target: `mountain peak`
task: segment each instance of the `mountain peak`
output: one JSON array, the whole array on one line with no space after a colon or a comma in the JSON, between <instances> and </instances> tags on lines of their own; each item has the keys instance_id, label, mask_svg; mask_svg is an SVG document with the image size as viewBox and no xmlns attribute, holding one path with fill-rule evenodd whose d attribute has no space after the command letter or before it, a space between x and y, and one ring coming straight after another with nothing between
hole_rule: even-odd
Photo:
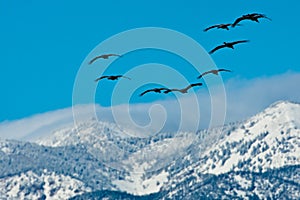
<instances>
[{"instance_id":1,"label":"mountain peak","mask_svg":"<svg viewBox=\"0 0 300 200\"><path fill-rule=\"evenodd\" d=\"M274 129L283 124L293 124L293 126L295 126L299 127L300 125L300 104L288 101L279 101L272 104L262 112L249 119L248 121L264 121L264 123L268 123L269 125L274 127Z\"/></svg>"},{"instance_id":2,"label":"mountain peak","mask_svg":"<svg viewBox=\"0 0 300 200\"><path fill-rule=\"evenodd\" d=\"M289 101L285 100L279 100L281 101L277 101L270 105L269 108L283 108L292 106L296 106L300 107L300 103L296 102Z\"/></svg>"},{"instance_id":3,"label":"mountain peak","mask_svg":"<svg viewBox=\"0 0 300 200\"><path fill-rule=\"evenodd\" d=\"M300 157L298 155L300 151L300 145L299 141L300 137L300 104L294 103L287 101L279 101L270 106L263 111L243 122L233 126L228 131L227 129L224 137L209 148L201 157L198 165L199 171L197 172L206 173L219 174L226 173L232 170L235 171L243 170L257 172L263 172L270 168L272 169L295 164L300 163Z\"/></svg>"},{"instance_id":4,"label":"mountain peak","mask_svg":"<svg viewBox=\"0 0 300 200\"><path fill-rule=\"evenodd\" d=\"M79 185L70 189L69 197L89 191L95 191L103 189L122 191L138 195L144 195L159 192L173 194L180 194L181 188L184 192L192 189L202 188L203 184L210 183L214 180L223 181L221 185L228 185L226 181L234 181L238 183L249 183L245 191L257 193L257 190L251 189L252 185L260 183L254 177L264 179L269 170L279 170L283 167L297 166L300 162L300 104L287 101L280 101L273 104L261 112L245 121L194 133L188 132L176 133L162 133L146 138L132 137L131 131L120 127L116 124L98 121L94 119L79 122L75 126L66 126L34 142L0 141L0 176L5 178L0 180L5 186L0 189L0 194L9 194L14 195L29 191L31 196L39 192L48 195L59 195L60 190L56 191L51 180L57 180L57 185L61 185L62 190L71 182ZM28 182L33 179L42 182L36 189L30 190L27 188L33 188ZM287 173L286 178L300 176ZM280 177L279 183L286 184ZM275 181L270 179L270 186ZM228 192L233 192L228 186ZM47 173L42 170L47 168ZM37 177L46 177L41 179Z\"/></svg>"}]
</instances>

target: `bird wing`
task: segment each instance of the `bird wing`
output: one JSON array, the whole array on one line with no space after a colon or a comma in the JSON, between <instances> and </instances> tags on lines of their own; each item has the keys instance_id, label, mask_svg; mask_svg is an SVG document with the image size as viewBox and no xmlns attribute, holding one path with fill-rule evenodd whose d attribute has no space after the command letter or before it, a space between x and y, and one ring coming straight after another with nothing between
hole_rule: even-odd
<instances>
[{"instance_id":1,"label":"bird wing","mask_svg":"<svg viewBox=\"0 0 300 200\"><path fill-rule=\"evenodd\" d=\"M237 24L234 26L244 26L241 24ZM233 24L229 25L232 26L232 25Z\"/></svg>"},{"instance_id":2,"label":"bird wing","mask_svg":"<svg viewBox=\"0 0 300 200\"><path fill-rule=\"evenodd\" d=\"M263 17L265 18L271 21L272 21L272 19L268 17Z\"/></svg>"},{"instance_id":3,"label":"bird wing","mask_svg":"<svg viewBox=\"0 0 300 200\"><path fill-rule=\"evenodd\" d=\"M202 86L204 84L200 83L193 83L195 84L191 84L185 89L189 89L196 86Z\"/></svg>"},{"instance_id":4,"label":"bird wing","mask_svg":"<svg viewBox=\"0 0 300 200\"><path fill-rule=\"evenodd\" d=\"M171 89L165 88L152 88L154 89L149 89L140 94L140 96L142 96L147 93L150 92L158 90L162 91L160 90L167 90L163 93L169 93L170 91L169 90ZM160 91L159 93L161 93Z\"/></svg>"},{"instance_id":5,"label":"bird wing","mask_svg":"<svg viewBox=\"0 0 300 200\"><path fill-rule=\"evenodd\" d=\"M125 78L130 80L132 79L126 76L120 75L119 77Z\"/></svg>"},{"instance_id":6,"label":"bird wing","mask_svg":"<svg viewBox=\"0 0 300 200\"><path fill-rule=\"evenodd\" d=\"M159 90L160 92L158 93L161 93L162 90L166 90L165 91L169 90L169 88L155 88L152 90ZM165 92L164 91L164 93L165 93Z\"/></svg>"},{"instance_id":7,"label":"bird wing","mask_svg":"<svg viewBox=\"0 0 300 200\"><path fill-rule=\"evenodd\" d=\"M165 89L164 93L167 94L173 91L172 90L172 89L165 88L164 91Z\"/></svg>"},{"instance_id":8,"label":"bird wing","mask_svg":"<svg viewBox=\"0 0 300 200\"><path fill-rule=\"evenodd\" d=\"M218 27L220 25L214 25L212 26L211 26L203 30L205 32L211 29Z\"/></svg>"},{"instance_id":9,"label":"bird wing","mask_svg":"<svg viewBox=\"0 0 300 200\"><path fill-rule=\"evenodd\" d=\"M272 21L272 19L266 16L262 17L266 19L267 19L271 21Z\"/></svg>"},{"instance_id":10,"label":"bird wing","mask_svg":"<svg viewBox=\"0 0 300 200\"><path fill-rule=\"evenodd\" d=\"M188 90L193 87L191 83L190 85L189 85L185 88L182 90Z\"/></svg>"},{"instance_id":11,"label":"bird wing","mask_svg":"<svg viewBox=\"0 0 300 200\"><path fill-rule=\"evenodd\" d=\"M202 78L205 74L201 74L196 78L198 79Z\"/></svg>"},{"instance_id":12,"label":"bird wing","mask_svg":"<svg viewBox=\"0 0 300 200\"><path fill-rule=\"evenodd\" d=\"M231 70L224 69L220 69L217 71L221 72L219 71L232 72Z\"/></svg>"},{"instance_id":13,"label":"bird wing","mask_svg":"<svg viewBox=\"0 0 300 200\"><path fill-rule=\"evenodd\" d=\"M91 64L97 60L98 59L103 57L103 55L99 55L101 56L97 56L93 58L93 59L89 61L89 64Z\"/></svg>"},{"instance_id":14,"label":"bird wing","mask_svg":"<svg viewBox=\"0 0 300 200\"><path fill-rule=\"evenodd\" d=\"M271 19L264 14L257 13L253 13L249 15L253 16L251 17L260 18L265 18L271 21L273 20Z\"/></svg>"},{"instance_id":15,"label":"bird wing","mask_svg":"<svg viewBox=\"0 0 300 200\"><path fill-rule=\"evenodd\" d=\"M196 78L199 79L203 77L203 76L208 74L213 72L212 71L212 70L208 71L207 71L203 73L199 76Z\"/></svg>"},{"instance_id":16,"label":"bird wing","mask_svg":"<svg viewBox=\"0 0 300 200\"><path fill-rule=\"evenodd\" d=\"M235 45L236 44L249 42L249 40L241 40L239 41L231 42L232 45Z\"/></svg>"},{"instance_id":17,"label":"bird wing","mask_svg":"<svg viewBox=\"0 0 300 200\"><path fill-rule=\"evenodd\" d=\"M211 54L220 49L226 47L226 45L222 44L224 45L220 45L216 47L209 52Z\"/></svg>"},{"instance_id":18,"label":"bird wing","mask_svg":"<svg viewBox=\"0 0 300 200\"><path fill-rule=\"evenodd\" d=\"M259 14L255 17L260 18L264 18L269 20L272 21L272 19L268 17L264 14Z\"/></svg>"},{"instance_id":19,"label":"bird wing","mask_svg":"<svg viewBox=\"0 0 300 200\"><path fill-rule=\"evenodd\" d=\"M197 86L201 86L203 84L201 83L193 83L195 84L191 84L189 85L185 88L180 91L185 90L186 91L193 87Z\"/></svg>"},{"instance_id":20,"label":"bird wing","mask_svg":"<svg viewBox=\"0 0 300 200\"><path fill-rule=\"evenodd\" d=\"M153 91L153 89L149 89L151 90L147 90L141 93L139 96L142 96L147 93Z\"/></svg>"},{"instance_id":21,"label":"bird wing","mask_svg":"<svg viewBox=\"0 0 300 200\"><path fill-rule=\"evenodd\" d=\"M240 23L241 21L246 19L244 15L241 17L237 18L231 26L234 27Z\"/></svg>"},{"instance_id":22,"label":"bird wing","mask_svg":"<svg viewBox=\"0 0 300 200\"><path fill-rule=\"evenodd\" d=\"M200 83L196 83L189 85L192 87L198 86L202 86L204 84Z\"/></svg>"},{"instance_id":23,"label":"bird wing","mask_svg":"<svg viewBox=\"0 0 300 200\"><path fill-rule=\"evenodd\" d=\"M116 80L122 76L120 75L112 75L105 77L109 80Z\"/></svg>"},{"instance_id":24,"label":"bird wing","mask_svg":"<svg viewBox=\"0 0 300 200\"><path fill-rule=\"evenodd\" d=\"M257 13L250 13L252 14L248 14L248 16L253 16L251 17L258 16L263 16L263 14Z\"/></svg>"},{"instance_id":25,"label":"bird wing","mask_svg":"<svg viewBox=\"0 0 300 200\"><path fill-rule=\"evenodd\" d=\"M158 88L156 89L163 90L169 90L169 88Z\"/></svg>"},{"instance_id":26,"label":"bird wing","mask_svg":"<svg viewBox=\"0 0 300 200\"><path fill-rule=\"evenodd\" d=\"M120 57L122 55L114 54L108 54L105 56L116 56Z\"/></svg>"},{"instance_id":27,"label":"bird wing","mask_svg":"<svg viewBox=\"0 0 300 200\"><path fill-rule=\"evenodd\" d=\"M94 81L96 82L102 79L107 78L110 76L102 76L98 78Z\"/></svg>"}]
</instances>

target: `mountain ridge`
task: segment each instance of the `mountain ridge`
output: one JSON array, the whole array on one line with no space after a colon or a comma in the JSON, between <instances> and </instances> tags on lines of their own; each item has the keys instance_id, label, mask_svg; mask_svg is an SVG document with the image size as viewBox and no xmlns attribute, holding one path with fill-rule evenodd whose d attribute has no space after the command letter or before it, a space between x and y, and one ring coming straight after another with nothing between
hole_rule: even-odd
<instances>
[{"instance_id":1,"label":"mountain ridge","mask_svg":"<svg viewBox=\"0 0 300 200\"><path fill-rule=\"evenodd\" d=\"M156 194L167 199L172 196L183 198L191 188L197 188L201 185L210 188L206 180L216 180L215 188L220 194L226 191L217 185L225 182L236 185L247 176L256 177L258 181L266 173L273 171L277 173L276 169L295 168L297 173L288 172L284 174L291 174L292 178L299 180L298 166L300 162L300 104L286 101L281 101L273 104L263 111L244 121L193 133L188 132L168 133L160 133L147 138L133 137L129 130L120 128L114 124L92 120L79 123L76 128L66 127L55 132L50 137L30 142L24 142L12 140L0 140L0 183L3 187L0 191L0 195L9 194L15 199L27 193L33 197L55 198L61 195L61 190L54 191L51 197L49 197L49 184L46 179L38 179L39 176L50 176L63 188L66 180L75 184L77 188L68 190L69 198L96 191L116 191L130 193L134 199L138 195L146 195ZM239 194L247 194L264 198L262 188L255 192L245 189L239 190ZM294 188L294 183L284 181L287 177L276 180L277 184L283 187ZM25 180L38 180L43 183L36 190L27 189L33 187ZM196 189L191 198L204 197L206 191L196 192ZM13 187L13 182L20 181L22 176L25 187ZM238 197L237 195L226 190L228 194ZM241 172L245 172L245 177L241 177ZM226 174L233 174L229 178ZM255 180L252 184L259 184ZM57 177L62 177L60 182Z\"/></svg>"}]
</instances>

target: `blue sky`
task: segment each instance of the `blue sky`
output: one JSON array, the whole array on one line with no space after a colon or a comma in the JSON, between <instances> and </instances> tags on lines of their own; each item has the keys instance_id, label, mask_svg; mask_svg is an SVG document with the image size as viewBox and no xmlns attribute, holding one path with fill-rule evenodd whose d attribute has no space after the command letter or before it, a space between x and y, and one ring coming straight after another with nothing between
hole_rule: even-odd
<instances>
[{"instance_id":1,"label":"blue sky","mask_svg":"<svg viewBox=\"0 0 300 200\"><path fill-rule=\"evenodd\" d=\"M217 66L232 69L235 73L223 76L225 81L231 78L252 79L272 76L290 71L299 72L298 50L300 30L297 14L300 8L300 2L296 0L282 1L263 1L259 0L245 1L237 0L219 1L157 1L87 1L83 2L65 1L53 1L43 2L34 0L26 1L10 1L0 0L0 23L1 27L0 38L1 63L0 72L0 84L2 95L0 106L1 113L0 121L17 119L40 113L72 106L72 91L77 72L86 57L100 42L120 32L135 28L146 27L162 27L172 29L185 34L197 41L208 51L224 41L231 41L239 39L249 39L251 43L239 45L235 51L223 50L212 55L213 59ZM133 65L154 62L166 64L184 71L189 64L183 60L164 52L148 50L124 57L123 64L129 69ZM215 30L205 33L201 31L206 27L214 24L231 22L237 17L250 12L258 12L267 14L273 21L261 20L260 24L245 22L242 26L230 31ZM96 102L108 107L110 100L110 96L97 95ZM149 96L135 102L149 102L161 97ZM107 86L104 92L108 94L113 85L106 82ZM138 56L141 55L138 59L130 60ZM118 70L110 72L116 74Z\"/></svg>"}]
</instances>

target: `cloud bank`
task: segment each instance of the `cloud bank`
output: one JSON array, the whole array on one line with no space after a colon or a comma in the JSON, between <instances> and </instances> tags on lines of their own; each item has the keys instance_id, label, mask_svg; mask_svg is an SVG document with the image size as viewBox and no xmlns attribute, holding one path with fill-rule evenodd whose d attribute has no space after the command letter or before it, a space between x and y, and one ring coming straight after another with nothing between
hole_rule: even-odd
<instances>
[{"instance_id":1,"label":"cloud bank","mask_svg":"<svg viewBox=\"0 0 300 200\"><path fill-rule=\"evenodd\" d=\"M229 122L245 119L261 111L268 106L273 103L280 100L284 100L296 102L300 102L300 94L299 90L300 80L300 73L288 72L283 74L277 75L270 77L262 77L250 80L235 78L230 80L226 83L227 103L227 116L226 121Z\"/></svg>"},{"instance_id":2,"label":"cloud bank","mask_svg":"<svg viewBox=\"0 0 300 200\"><path fill-rule=\"evenodd\" d=\"M98 105L78 105L73 108L68 108L36 115L23 119L12 121L7 121L0 123L0 139L7 139L30 140L37 136L50 134L54 131L63 127L74 126L73 110L77 121L89 120L95 117L95 112L98 120L103 121L114 122L121 126L138 131L144 131L146 135L158 131L193 131L196 129L204 129L210 126L221 125L223 115L222 111L218 113L224 103L224 98L216 93L210 95L205 89L200 89L194 94L180 97L176 99L171 98L167 100L144 104L122 105L116 106L112 108L102 107ZM270 77L264 77L248 80L236 77L225 83L226 94L227 98L226 105L226 114L225 123L239 121L241 121L259 112L273 103L280 100L284 100L300 102L300 95L298 87L300 84L300 73L290 72ZM211 125L212 111L213 108L215 118L220 118ZM210 101L214 98L214 104ZM197 100L195 103L195 96Z\"/></svg>"}]
</instances>

